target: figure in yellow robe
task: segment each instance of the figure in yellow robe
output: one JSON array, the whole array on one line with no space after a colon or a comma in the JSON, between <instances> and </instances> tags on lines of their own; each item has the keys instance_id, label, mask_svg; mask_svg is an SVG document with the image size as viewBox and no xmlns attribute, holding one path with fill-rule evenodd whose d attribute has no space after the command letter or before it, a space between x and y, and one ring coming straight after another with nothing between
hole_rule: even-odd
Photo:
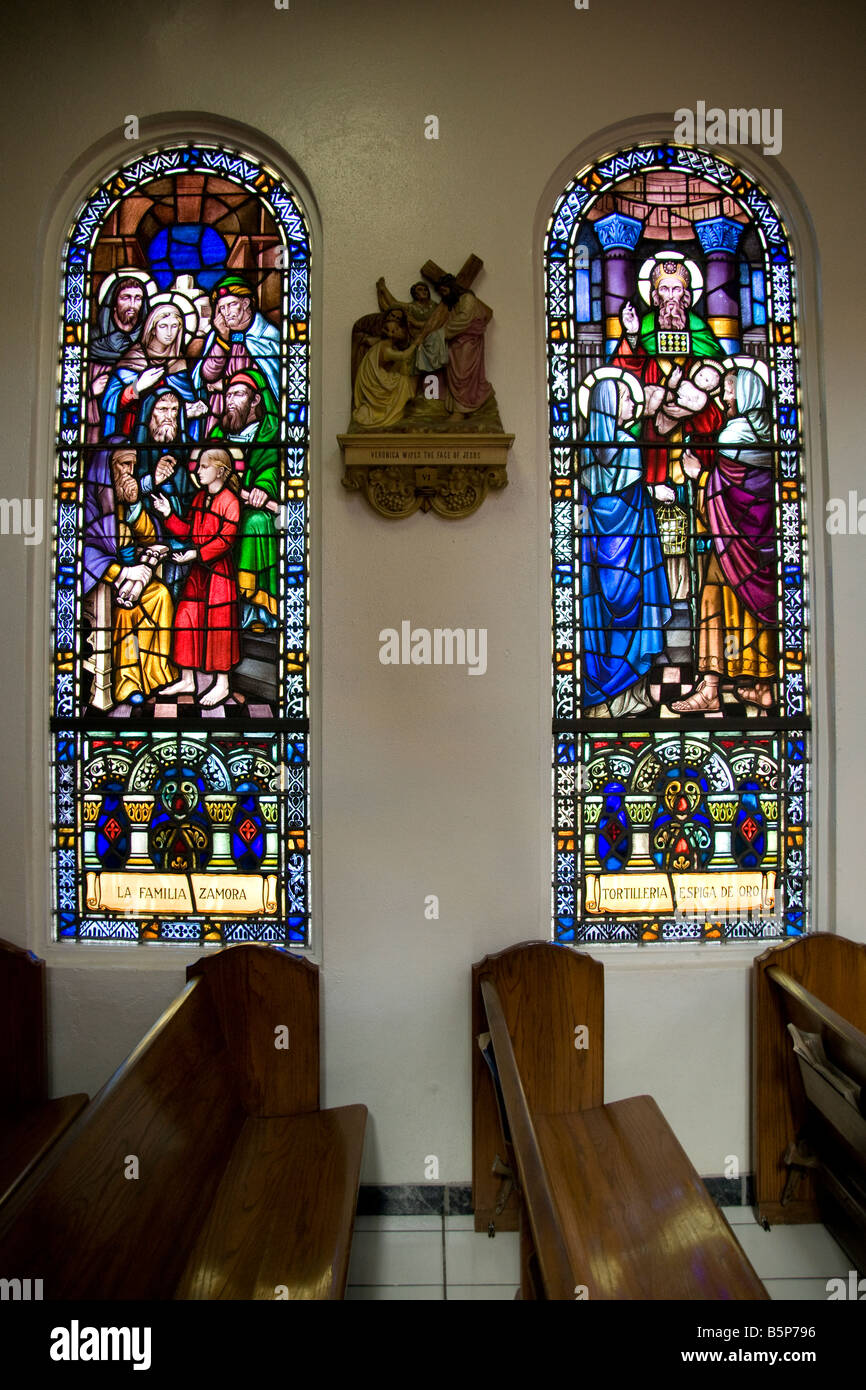
<instances>
[{"instance_id":1,"label":"figure in yellow robe","mask_svg":"<svg viewBox=\"0 0 866 1390\"><path fill-rule=\"evenodd\" d=\"M385 337L371 347L359 365L354 388L354 406L352 420L358 425L368 428L387 428L397 423L403 416L407 404L415 393L414 363L416 343L410 340L408 321L404 309L397 307L388 312L383 329Z\"/></svg>"},{"instance_id":2,"label":"figure in yellow robe","mask_svg":"<svg viewBox=\"0 0 866 1390\"><path fill-rule=\"evenodd\" d=\"M128 700L138 704L151 693L176 679L178 671L170 659L174 608L170 592L165 584L152 577L131 605L124 595L136 590L129 581L116 585L113 597L113 639L114 693L118 704ZM113 453L111 463L116 501L119 544L122 552L138 554L140 564L150 547L156 547L159 539L153 521L141 503L138 485L133 472L135 453L122 450ZM118 580L123 565L115 564L105 570L104 579L110 582Z\"/></svg>"}]
</instances>

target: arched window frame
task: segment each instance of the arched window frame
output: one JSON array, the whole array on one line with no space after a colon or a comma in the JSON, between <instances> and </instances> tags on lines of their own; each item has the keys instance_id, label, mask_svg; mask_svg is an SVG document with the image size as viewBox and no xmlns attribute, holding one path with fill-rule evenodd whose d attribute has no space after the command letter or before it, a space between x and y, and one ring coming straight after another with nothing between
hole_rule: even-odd
<instances>
[{"instance_id":1,"label":"arched window frame","mask_svg":"<svg viewBox=\"0 0 866 1390\"><path fill-rule=\"evenodd\" d=\"M785 931L832 930L835 893L832 824L834 790L833 743L832 654L828 616L832 610L831 579L824 559L828 554L824 525L827 484L827 454L820 391L820 303L817 254L810 217L795 186L775 160L763 158L751 149L715 148L713 152L672 144L670 117L645 117L622 123L588 139L560 164L540 200L535 225L538 274L539 319L544 325L544 392L548 408L540 426L539 446L551 460L551 506L547 519L555 549L556 461L552 453L551 410L558 402L553 387L554 361L550 331L551 309L548 253L557 217L565 207L572 234L578 229L575 212L584 209L604 181L602 165L616 178L633 166L632 152L639 148L667 146L671 159L688 171L717 170L726 162L741 176L743 188L751 190L767 224L786 228L791 260L798 272L799 358L802 388L799 398L800 445L806 490L802 513L807 517L808 563L813 589L808 604L811 677L812 747L805 774L812 801L810 822L811 859L803 896L801 921L795 925L787 916ZM574 854L574 826L557 806L557 733L562 727L554 704L552 883L552 938L566 944L617 945L619 952L643 945L648 938L640 934L584 933L578 891L571 893L572 912L563 911L563 898L579 885L580 863ZM660 940L694 945L725 938L732 962L738 945L761 949L755 933L725 937L701 931L659 935ZM556 670L557 623L554 609L551 646L544 645L554 661L554 681L565 672ZM573 361L564 369L569 375L566 396L573 399L575 374ZM567 362L570 344L565 342L560 352ZM664 951L649 953L660 963ZM587 187L573 197L582 180Z\"/></svg>"},{"instance_id":2,"label":"arched window frame","mask_svg":"<svg viewBox=\"0 0 866 1390\"><path fill-rule=\"evenodd\" d=\"M128 142L113 134L82 160L65 181L46 226L39 332L40 382L54 384L36 395L32 472L35 495L46 495L47 546L31 558L30 617L34 648L30 676L33 743L40 767L48 768L53 737L40 714L51 686L52 652L45 640L45 616L54 595L54 548L48 523L56 501L52 496L57 457L55 431L60 429L64 395L71 396L69 360L58 362L58 284L65 288L65 257L75 228L91 213L99 215L100 190L113 187L131 169L146 169L148 160L165 169L171 151L199 146L222 152L215 160L264 178L275 191L275 213L283 228L301 230L309 250L304 291L314 326L305 347L307 381L305 385L306 429L304 440L306 597L304 605L308 642L302 693L304 726L320 699L317 677L320 648L317 619L320 607L318 589L309 587L311 556L314 571L319 542L319 471L309 467L309 424L320 412L320 348L316 327L321 297L319 257L320 223L313 196L303 177L280 148L256 132L216 117L154 117L147 120L147 131L138 142ZM69 943L53 935L53 911L57 904L56 856L48 853L46 830L53 826L55 801L46 776L36 776L27 791L33 832L28 855L31 888L26 909L29 938L50 960L70 962ZM308 812L304 829L307 920L302 934L277 937L284 945L316 956L320 951L320 931L309 909L316 910L318 894L309 897L309 882L319 883L319 837L310 834L309 807L317 805L321 772L317 747L306 732L305 797ZM122 952L128 965L147 960L170 967L177 958L172 939L152 940L148 953ZM88 960L118 959L117 945L97 936L86 942ZM212 933L176 944L221 944ZM57 402L56 415L43 407L54 398ZM57 689L50 689L53 714ZM244 939L242 932L224 939ZM62 366L67 370L65 391ZM291 262L284 273L291 278Z\"/></svg>"}]
</instances>

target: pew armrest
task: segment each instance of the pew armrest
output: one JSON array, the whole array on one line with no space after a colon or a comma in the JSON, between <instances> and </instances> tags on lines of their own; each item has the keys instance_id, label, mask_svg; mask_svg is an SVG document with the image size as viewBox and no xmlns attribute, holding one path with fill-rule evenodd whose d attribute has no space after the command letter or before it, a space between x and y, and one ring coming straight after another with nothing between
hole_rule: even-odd
<instances>
[{"instance_id":1,"label":"pew armrest","mask_svg":"<svg viewBox=\"0 0 866 1390\"><path fill-rule=\"evenodd\" d=\"M560 1233L559 1222L538 1139L521 1080L498 992L492 980L482 978L481 987L519 1179L520 1189L527 1208L538 1260L548 1298L570 1300L574 1297L574 1282L567 1249Z\"/></svg>"}]
</instances>

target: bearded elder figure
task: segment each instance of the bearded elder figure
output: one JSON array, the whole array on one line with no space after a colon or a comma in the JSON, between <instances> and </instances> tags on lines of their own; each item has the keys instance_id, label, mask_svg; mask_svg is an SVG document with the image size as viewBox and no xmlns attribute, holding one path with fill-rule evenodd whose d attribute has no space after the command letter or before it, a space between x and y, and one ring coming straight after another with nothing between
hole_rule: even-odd
<instances>
[{"instance_id":1,"label":"bearded elder figure","mask_svg":"<svg viewBox=\"0 0 866 1390\"><path fill-rule=\"evenodd\" d=\"M127 350L139 340L144 322L149 313L148 288L139 278L121 277L113 286L99 309L96 330L91 341L89 351L87 421L87 443L96 443L101 437L101 399L114 367Z\"/></svg>"},{"instance_id":2,"label":"bearded elder figure","mask_svg":"<svg viewBox=\"0 0 866 1390\"><path fill-rule=\"evenodd\" d=\"M646 483L657 502L672 503L685 496L682 457L687 444L704 467L710 467L716 437L725 417L721 400L711 397L699 409L680 409L678 426L671 431L669 420L664 418L662 403L654 409L652 403L672 394L677 380L688 376L704 358L722 360L726 353L710 327L692 309L692 283L688 267L682 260L656 260L650 275L650 310L641 318L632 302L627 301L619 312L624 332L610 361L635 375L643 384L648 405L642 421L641 441L644 445L644 474ZM688 599L691 585L685 556L673 556L666 561L672 599Z\"/></svg>"},{"instance_id":3,"label":"bearded elder figure","mask_svg":"<svg viewBox=\"0 0 866 1390\"><path fill-rule=\"evenodd\" d=\"M258 310L254 291L240 275L232 274L222 278L210 294L213 311L211 323L200 357L193 369L193 382L200 393L206 390L208 398L208 415L204 431L207 438L220 422L224 412L226 386L233 376L254 367L262 372L275 401L280 400L280 333Z\"/></svg>"}]
</instances>

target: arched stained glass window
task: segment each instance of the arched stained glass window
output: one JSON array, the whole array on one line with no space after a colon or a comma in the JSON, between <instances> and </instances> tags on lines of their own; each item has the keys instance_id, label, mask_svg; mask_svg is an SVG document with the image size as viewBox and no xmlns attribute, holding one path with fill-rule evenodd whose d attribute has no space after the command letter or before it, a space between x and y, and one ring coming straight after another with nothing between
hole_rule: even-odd
<instances>
[{"instance_id":1,"label":"arched stained glass window","mask_svg":"<svg viewBox=\"0 0 866 1390\"><path fill-rule=\"evenodd\" d=\"M635 146L583 170L559 198L549 224L545 247L553 550L555 937L562 942L645 942L796 935L808 928L809 814L808 558L797 330L797 279L785 227L772 202L754 180L722 157L679 145Z\"/></svg>"},{"instance_id":2,"label":"arched stained glass window","mask_svg":"<svg viewBox=\"0 0 866 1390\"><path fill-rule=\"evenodd\" d=\"M57 420L51 702L55 924L60 940L309 943L307 477L309 380L310 234L298 199L275 172L252 156L215 144L166 146L136 159L91 192L65 247Z\"/></svg>"}]
</instances>

